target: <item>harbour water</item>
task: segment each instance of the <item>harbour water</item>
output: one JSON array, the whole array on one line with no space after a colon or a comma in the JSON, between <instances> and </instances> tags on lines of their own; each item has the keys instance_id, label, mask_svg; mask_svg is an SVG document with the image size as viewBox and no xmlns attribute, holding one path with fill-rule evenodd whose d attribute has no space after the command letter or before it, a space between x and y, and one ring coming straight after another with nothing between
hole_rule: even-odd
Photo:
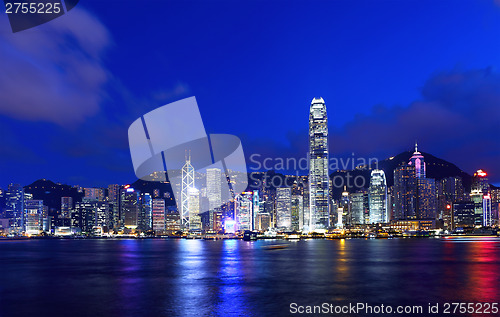
<instances>
[{"instance_id":1,"label":"harbour water","mask_svg":"<svg viewBox=\"0 0 500 317\"><path fill-rule=\"evenodd\" d=\"M500 303L500 240L496 238L473 238L435 239L332 240L313 240L285 241L261 240L249 242L238 240L220 240L216 241L172 239L88 240L0 240L0 316L284 316L291 316L291 303L300 306L317 306L325 303L339 305L362 303L374 305L421 305L426 310L429 303L443 305L447 303ZM331 314L338 316L358 316L366 313L352 314ZM489 315L464 313L459 316ZM278 243L282 248L269 248Z\"/></svg>"}]
</instances>

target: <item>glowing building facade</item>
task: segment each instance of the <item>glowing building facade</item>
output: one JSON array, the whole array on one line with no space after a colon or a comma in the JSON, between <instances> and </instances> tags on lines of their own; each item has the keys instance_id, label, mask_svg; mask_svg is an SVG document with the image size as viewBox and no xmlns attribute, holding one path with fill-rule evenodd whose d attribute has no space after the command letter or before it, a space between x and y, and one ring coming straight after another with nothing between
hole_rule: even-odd
<instances>
[{"instance_id":1,"label":"glowing building facade","mask_svg":"<svg viewBox=\"0 0 500 317\"><path fill-rule=\"evenodd\" d=\"M314 98L310 106L309 125L309 206L310 210L309 217L309 231L316 229L327 229L329 226L329 162L328 139L328 126L326 106L323 98Z\"/></svg>"},{"instance_id":2,"label":"glowing building facade","mask_svg":"<svg viewBox=\"0 0 500 317\"><path fill-rule=\"evenodd\" d=\"M383 170L376 170L371 171L371 175L369 191L369 219L370 223L386 223L389 221L387 203L387 184L385 174Z\"/></svg>"}]
</instances>

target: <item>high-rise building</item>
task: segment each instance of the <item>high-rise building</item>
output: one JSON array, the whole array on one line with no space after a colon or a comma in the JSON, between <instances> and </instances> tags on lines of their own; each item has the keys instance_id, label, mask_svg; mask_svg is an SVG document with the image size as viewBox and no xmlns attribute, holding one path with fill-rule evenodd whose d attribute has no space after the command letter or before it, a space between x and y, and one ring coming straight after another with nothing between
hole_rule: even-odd
<instances>
[{"instance_id":1,"label":"high-rise building","mask_svg":"<svg viewBox=\"0 0 500 317\"><path fill-rule=\"evenodd\" d=\"M191 158L188 156L184 165L182 168L181 198L180 211L181 223L181 227L184 229L188 228L189 224L189 204L190 190L195 187L195 170L191 163Z\"/></svg>"},{"instance_id":2,"label":"high-rise building","mask_svg":"<svg viewBox=\"0 0 500 317\"><path fill-rule=\"evenodd\" d=\"M35 235L39 234L42 230L43 208L44 210L43 200L25 200L24 205L25 212L26 230L27 235Z\"/></svg>"},{"instance_id":3,"label":"high-rise building","mask_svg":"<svg viewBox=\"0 0 500 317\"><path fill-rule=\"evenodd\" d=\"M417 184L414 165L402 164L395 169L394 174L394 184L393 188L394 204L394 218L397 220L401 220L416 219Z\"/></svg>"},{"instance_id":4,"label":"high-rise building","mask_svg":"<svg viewBox=\"0 0 500 317\"><path fill-rule=\"evenodd\" d=\"M295 231L298 231L303 229L304 223L303 219L304 215L303 208L303 196L301 195L292 195L291 200L291 229Z\"/></svg>"},{"instance_id":5,"label":"high-rise building","mask_svg":"<svg viewBox=\"0 0 500 317\"><path fill-rule=\"evenodd\" d=\"M351 208L352 220L352 224L356 225L357 224L365 224L366 218L368 218L367 221L369 221L369 214L367 206L368 197L368 193L364 190L360 190L360 191L350 194Z\"/></svg>"},{"instance_id":6,"label":"high-rise building","mask_svg":"<svg viewBox=\"0 0 500 317\"><path fill-rule=\"evenodd\" d=\"M210 168L206 170L206 179L207 193L209 209L207 210L213 210L221 206L222 196L222 185L221 181L222 175L220 168Z\"/></svg>"},{"instance_id":7,"label":"high-rise building","mask_svg":"<svg viewBox=\"0 0 500 317\"><path fill-rule=\"evenodd\" d=\"M310 106L309 125L309 197L310 219L309 231L316 229L326 229L330 227L329 220L329 164L328 137L328 126L326 106L323 98L314 98Z\"/></svg>"},{"instance_id":8,"label":"high-rise building","mask_svg":"<svg viewBox=\"0 0 500 317\"><path fill-rule=\"evenodd\" d=\"M200 215L200 191L193 187L188 189L188 198L189 226L189 230L201 230L202 228L201 220Z\"/></svg>"},{"instance_id":9,"label":"high-rise building","mask_svg":"<svg viewBox=\"0 0 500 317\"><path fill-rule=\"evenodd\" d=\"M387 186L385 174L383 170L378 170L376 169L371 172L370 186L369 189L369 215L370 223L387 223L389 220L388 214L387 199Z\"/></svg>"},{"instance_id":10,"label":"high-rise building","mask_svg":"<svg viewBox=\"0 0 500 317\"><path fill-rule=\"evenodd\" d=\"M61 197L61 207L60 222L59 222L61 226L70 226L71 212L72 214L73 206L73 198L71 197Z\"/></svg>"},{"instance_id":11,"label":"high-rise building","mask_svg":"<svg viewBox=\"0 0 500 317\"><path fill-rule=\"evenodd\" d=\"M253 192L244 192L236 195L234 204L235 212L236 230L240 231L249 230L253 230L252 224L253 218Z\"/></svg>"},{"instance_id":12,"label":"high-rise building","mask_svg":"<svg viewBox=\"0 0 500 317\"><path fill-rule=\"evenodd\" d=\"M484 170L479 169L481 170L476 171L476 172L473 177L472 190L475 190L481 192L485 195L489 193L490 189L490 184L489 186L487 174Z\"/></svg>"},{"instance_id":13,"label":"high-rise building","mask_svg":"<svg viewBox=\"0 0 500 317\"><path fill-rule=\"evenodd\" d=\"M475 203L471 202L461 201L463 202L452 203L452 211L454 216L452 230L458 228L471 228L475 226Z\"/></svg>"},{"instance_id":14,"label":"high-rise building","mask_svg":"<svg viewBox=\"0 0 500 317\"><path fill-rule=\"evenodd\" d=\"M291 230L292 224L291 196L291 188L287 187L282 188L276 188L276 208L277 220L276 227L281 230L286 231Z\"/></svg>"},{"instance_id":15,"label":"high-rise building","mask_svg":"<svg viewBox=\"0 0 500 317\"><path fill-rule=\"evenodd\" d=\"M155 233L160 234L164 232L166 228L165 223L165 203L164 199L153 199L152 202L152 211L153 225L153 229Z\"/></svg>"},{"instance_id":16,"label":"high-rise building","mask_svg":"<svg viewBox=\"0 0 500 317\"><path fill-rule=\"evenodd\" d=\"M394 218L398 220L421 219L435 220L437 208L436 191L435 179L426 178L426 165L423 157L415 145L415 151L408 164L401 164L394 172L394 185L393 189L394 203Z\"/></svg>"},{"instance_id":17,"label":"high-rise building","mask_svg":"<svg viewBox=\"0 0 500 317\"><path fill-rule=\"evenodd\" d=\"M152 229L152 198L150 194L148 193L141 193L140 196L140 204L141 208L140 211L138 228L143 231L147 231Z\"/></svg>"},{"instance_id":18,"label":"high-rise building","mask_svg":"<svg viewBox=\"0 0 500 317\"><path fill-rule=\"evenodd\" d=\"M121 190L120 197L120 214L124 227L130 229L136 229L138 226L139 217L140 209L139 192L127 185Z\"/></svg>"},{"instance_id":19,"label":"high-rise building","mask_svg":"<svg viewBox=\"0 0 500 317\"><path fill-rule=\"evenodd\" d=\"M408 164L415 167L415 174L416 178L426 178L426 166L425 161L423 156L418 150L418 145L416 142L415 147L415 151L410 159L410 160Z\"/></svg>"},{"instance_id":20,"label":"high-rise building","mask_svg":"<svg viewBox=\"0 0 500 317\"><path fill-rule=\"evenodd\" d=\"M483 196L483 226L487 226L488 227L493 226L492 209L492 204L491 195L487 194Z\"/></svg>"},{"instance_id":21,"label":"high-rise building","mask_svg":"<svg viewBox=\"0 0 500 317\"><path fill-rule=\"evenodd\" d=\"M18 184L10 184L6 192L5 197L6 211L6 215L9 220L10 224L10 228L15 232L20 233L24 230L24 190L22 186Z\"/></svg>"},{"instance_id":22,"label":"high-rise building","mask_svg":"<svg viewBox=\"0 0 500 317\"><path fill-rule=\"evenodd\" d=\"M436 192L435 180L430 178L418 178L417 181L417 219L436 219L437 215L436 214L437 207Z\"/></svg>"},{"instance_id":23,"label":"high-rise building","mask_svg":"<svg viewBox=\"0 0 500 317\"><path fill-rule=\"evenodd\" d=\"M101 201L104 201L105 199L105 193L104 189L100 188L84 188L85 196L85 198Z\"/></svg>"}]
</instances>

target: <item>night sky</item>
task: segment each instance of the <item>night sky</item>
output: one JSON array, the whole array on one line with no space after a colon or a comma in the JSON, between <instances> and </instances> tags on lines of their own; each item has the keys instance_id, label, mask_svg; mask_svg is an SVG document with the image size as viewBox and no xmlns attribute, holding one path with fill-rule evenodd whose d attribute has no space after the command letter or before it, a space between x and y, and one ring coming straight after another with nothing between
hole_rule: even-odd
<instances>
[{"instance_id":1,"label":"night sky","mask_svg":"<svg viewBox=\"0 0 500 317\"><path fill-rule=\"evenodd\" d=\"M439 1L202 1L99 1L81 0L77 7L58 19L32 29L12 34L5 12L0 15L0 188L12 183L28 184L39 178L85 186L105 186L111 183L125 184L136 181L128 148L127 131L130 124L140 116L160 106L190 96L196 96L207 132L234 134L241 138L246 156L257 153L265 157L304 157L306 152L309 106L313 97L324 97L328 109L331 155L386 158L412 148L416 139L421 150L454 163L469 174L480 168L489 172L491 182L500 185L500 1Z\"/></svg>"}]
</instances>

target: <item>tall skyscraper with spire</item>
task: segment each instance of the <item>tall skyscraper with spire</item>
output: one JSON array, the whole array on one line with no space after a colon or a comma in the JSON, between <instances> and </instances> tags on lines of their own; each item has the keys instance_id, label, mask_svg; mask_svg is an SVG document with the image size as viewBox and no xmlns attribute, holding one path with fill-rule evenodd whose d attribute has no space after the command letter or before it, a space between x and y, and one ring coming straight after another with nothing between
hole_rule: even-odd
<instances>
[{"instance_id":1,"label":"tall skyscraper with spire","mask_svg":"<svg viewBox=\"0 0 500 317\"><path fill-rule=\"evenodd\" d=\"M189 227L189 210L190 192L195 186L195 180L194 182L195 174L195 170L191 163L191 159L190 154L186 156L186 161L182 169L181 199L181 206L180 210L181 222L181 227L185 229Z\"/></svg>"},{"instance_id":2,"label":"tall skyscraper with spire","mask_svg":"<svg viewBox=\"0 0 500 317\"><path fill-rule=\"evenodd\" d=\"M426 166L423 155L418 151L418 144L416 141L415 146L415 151L410 159L409 165L411 165L415 167L416 177L419 178L426 178Z\"/></svg>"},{"instance_id":3,"label":"tall skyscraper with spire","mask_svg":"<svg viewBox=\"0 0 500 317\"><path fill-rule=\"evenodd\" d=\"M329 170L328 133L327 114L325 102L322 98L314 98L310 106L309 127L309 189L310 209L309 230L320 229L327 229L329 225Z\"/></svg>"}]
</instances>

